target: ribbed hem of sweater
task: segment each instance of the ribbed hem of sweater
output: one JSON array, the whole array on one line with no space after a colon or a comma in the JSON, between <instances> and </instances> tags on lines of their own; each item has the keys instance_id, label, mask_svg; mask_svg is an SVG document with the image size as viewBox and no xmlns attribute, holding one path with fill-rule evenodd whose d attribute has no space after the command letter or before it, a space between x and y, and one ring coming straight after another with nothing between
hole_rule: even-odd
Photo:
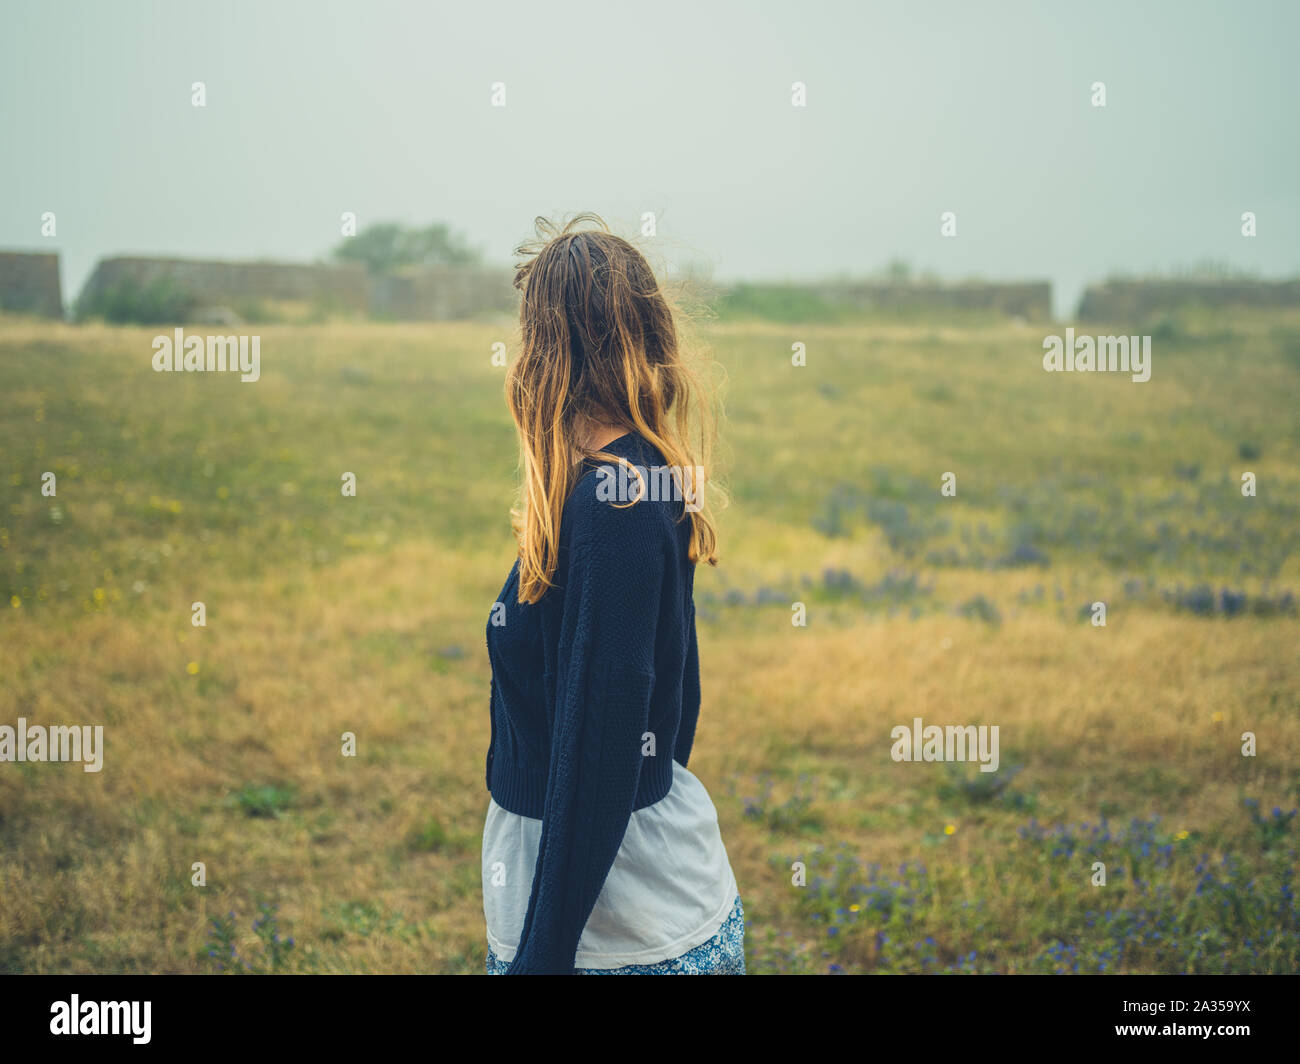
<instances>
[{"instance_id":1,"label":"ribbed hem of sweater","mask_svg":"<svg viewBox=\"0 0 1300 1064\"><path fill-rule=\"evenodd\" d=\"M508 812L535 819L544 819L547 773L534 771L523 765L512 765L494 758L489 779L489 790L493 799ZM673 780L673 758L669 756L643 757L633 811L652 805L661 800L669 793Z\"/></svg>"}]
</instances>

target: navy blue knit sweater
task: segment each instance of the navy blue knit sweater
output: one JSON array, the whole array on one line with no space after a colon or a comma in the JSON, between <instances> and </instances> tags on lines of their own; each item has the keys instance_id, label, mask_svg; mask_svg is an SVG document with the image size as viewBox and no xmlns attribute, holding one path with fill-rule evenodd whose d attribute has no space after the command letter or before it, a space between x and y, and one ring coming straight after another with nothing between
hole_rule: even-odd
<instances>
[{"instance_id":1,"label":"navy blue knit sweater","mask_svg":"<svg viewBox=\"0 0 1300 1064\"><path fill-rule=\"evenodd\" d=\"M512 568L486 631L492 674L486 783L495 801L507 811L544 821L522 938L508 974L572 974L579 940L621 844L632 812L661 800L671 788L674 760L687 765L698 717L700 693L693 599L694 566L686 556L691 526L678 493L659 492L623 509L611 502L596 460L586 459L586 471L565 504L554 584L537 604L518 603L519 562ZM604 448L643 469L648 485L665 459L647 440L632 432Z\"/></svg>"}]
</instances>

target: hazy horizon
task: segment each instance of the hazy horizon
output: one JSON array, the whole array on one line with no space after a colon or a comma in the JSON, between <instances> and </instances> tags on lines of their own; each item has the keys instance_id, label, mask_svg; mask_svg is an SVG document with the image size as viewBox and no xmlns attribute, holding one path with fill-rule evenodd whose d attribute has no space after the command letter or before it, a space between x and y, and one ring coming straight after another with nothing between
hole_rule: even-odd
<instances>
[{"instance_id":1,"label":"hazy horizon","mask_svg":"<svg viewBox=\"0 0 1300 1064\"><path fill-rule=\"evenodd\" d=\"M0 141L5 147L0 248L60 252L65 303L72 303L98 258L127 254L304 261L322 258L340 241L340 214L355 211L361 228L378 221L446 222L501 266L537 216L593 210L630 236L646 211L656 212L659 265L706 264L720 281L865 277L896 259L945 279L1051 280L1055 313L1072 314L1083 286L1114 273L1170 272L1210 261L1273 278L1300 274L1295 123L1300 74L1290 54L1300 28L1300 7L1279 3L1089 4L1085 9L1031 4L659 4L651 15L594 4L467 6L333 3L219 6L139 2L117 5L11 3L0 17ZM956 212L957 236L940 236L941 212ZM42 212L56 212L57 237L41 237ZM807 84L807 107L790 106L794 81ZM1242 212L1256 213L1258 236L1241 236ZM1091 106L1092 82L1106 83L1106 107ZM191 106L194 81L206 83L206 107ZM491 106L493 83L506 84L506 107Z\"/></svg>"}]
</instances>

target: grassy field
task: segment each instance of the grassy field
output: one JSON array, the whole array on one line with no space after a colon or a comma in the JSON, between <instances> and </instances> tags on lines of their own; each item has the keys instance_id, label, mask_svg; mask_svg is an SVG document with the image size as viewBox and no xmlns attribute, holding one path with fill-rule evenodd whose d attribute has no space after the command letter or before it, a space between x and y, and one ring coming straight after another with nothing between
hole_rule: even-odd
<instances>
[{"instance_id":1,"label":"grassy field","mask_svg":"<svg viewBox=\"0 0 1300 1064\"><path fill-rule=\"evenodd\" d=\"M1300 971L1300 909L1293 894L1300 792L1300 554L1300 315L1245 313L1163 321L1154 334L1152 379L1042 372L1043 327L1003 322L786 324L716 320L701 331L727 380L721 565L697 574L704 701L692 768L712 792L746 906L750 972ZM0 724L104 724L107 753L97 775L72 764L0 763L0 972L481 972L485 952L479 866L488 729L485 619L514 556L508 521L517 457L491 344L512 339L509 325L261 325L262 380L150 371L152 328L57 325L0 319ZM891 729L912 722L999 726L1001 770L891 760ZM341 757L342 733L356 733L357 757ZM791 366L791 344L806 344L808 366ZM807 605L807 627L791 625L791 603ZM1090 624L1092 602L1106 603L1106 627ZM356 498L340 494L343 473L357 475ZM191 626L191 603L202 601L208 625ZM1240 492L1245 471L1257 475L1257 497ZM57 495L42 496L42 473L57 475ZM1257 756L1242 756L1242 733L1255 733ZM795 862L807 865L807 886L791 885Z\"/></svg>"}]
</instances>

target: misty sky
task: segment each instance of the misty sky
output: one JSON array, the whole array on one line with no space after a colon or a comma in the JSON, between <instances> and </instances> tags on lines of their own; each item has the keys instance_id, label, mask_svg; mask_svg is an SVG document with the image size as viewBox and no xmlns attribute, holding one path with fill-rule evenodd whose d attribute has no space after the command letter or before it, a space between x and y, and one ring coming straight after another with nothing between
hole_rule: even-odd
<instances>
[{"instance_id":1,"label":"misty sky","mask_svg":"<svg viewBox=\"0 0 1300 1064\"><path fill-rule=\"evenodd\" d=\"M101 255L157 252L191 257L315 259L338 243L341 212L356 211L360 221L448 222L504 265L536 215L594 209L629 236L645 210L658 215L660 262L709 262L720 278L776 279L871 273L895 257L948 278L1052 279L1057 312L1071 313L1083 284L1117 271L1169 270L1213 259L1274 277L1300 274L1300 2L1079 3L655 2L293 3L79 3L0 1L0 249L59 250L69 303ZM940 237L940 212L957 212L957 237ZM57 238L40 237L41 212L57 212ZM1242 238L1240 214L1257 212L1258 237ZM791 107L791 82L807 83L808 107ZM193 81L206 82L207 108L190 106ZM491 84L505 82L507 107L490 107ZM1107 107L1090 106L1092 82L1106 83Z\"/></svg>"}]
</instances>

